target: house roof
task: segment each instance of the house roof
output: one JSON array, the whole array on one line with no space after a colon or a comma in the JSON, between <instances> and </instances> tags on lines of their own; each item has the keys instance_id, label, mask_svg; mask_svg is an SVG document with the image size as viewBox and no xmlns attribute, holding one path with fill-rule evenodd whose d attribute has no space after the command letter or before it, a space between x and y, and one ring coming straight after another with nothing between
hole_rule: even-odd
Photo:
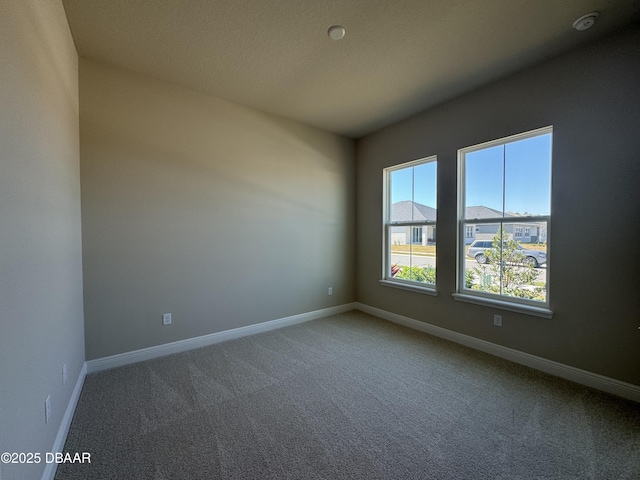
<instances>
[{"instance_id":1,"label":"house roof","mask_svg":"<svg viewBox=\"0 0 640 480\"><path fill-rule=\"evenodd\" d=\"M484 206L480 205L481 206L472 206L466 207L465 212L465 219L481 219L485 218L508 217L516 217L518 216L507 212L503 213L500 211Z\"/></svg>"},{"instance_id":2,"label":"house roof","mask_svg":"<svg viewBox=\"0 0 640 480\"><path fill-rule=\"evenodd\" d=\"M79 56L119 67L263 111L354 138L358 138L531 65L553 57L636 22L640 17L640 3L636 0L494 0L490 1L412 0L360 0L338 1L298 0L245 1L237 0L62 0ZM596 9L600 14L593 28L578 33L571 25L576 19ZM346 36L337 42L327 37L328 28L337 24L346 28Z\"/></svg>"},{"instance_id":3,"label":"house roof","mask_svg":"<svg viewBox=\"0 0 640 480\"><path fill-rule=\"evenodd\" d=\"M426 205L417 202L407 201L402 201L392 204L391 217L391 222L405 222L436 221L437 213L436 209ZM506 211L503 215L500 211L484 206L480 205L467 207L465 218L469 220L475 219L494 218L502 217L507 218L512 218L516 219L520 216Z\"/></svg>"},{"instance_id":4,"label":"house roof","mask_svg":"<svg viewBox=\"0 0 640 480\"><path fill-rule=\"evenodd\" d=\"M418 222L423 221L435 221L436 219L437 210L436 209L419 203L410 201L403 201L392 204L391 215L391 222L403 222L414 221Z\"/></svg>"}]
</instances>

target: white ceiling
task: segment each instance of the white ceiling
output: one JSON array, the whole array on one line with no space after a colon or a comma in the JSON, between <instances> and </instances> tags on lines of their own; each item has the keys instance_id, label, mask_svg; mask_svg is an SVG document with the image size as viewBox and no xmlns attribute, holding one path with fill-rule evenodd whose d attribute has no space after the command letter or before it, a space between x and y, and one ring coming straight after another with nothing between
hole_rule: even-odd
<instances>
[{"instance_id":1,"label":"white ceiling","mask_svg":"<svg viewBox=\"0 0 640 480\"><path fill-rule=\"evenodd\" d=\"M79 56L95 59L264 111L355 138L360 137L481 85L639 20L640 1L636 0L63 0ZM593 28L579 33L571 27L575 19L594 10L601 13ZM334 23L346 27L346 36L340 41L332 41L325 32Z\"/></svg>"}]
</instances>

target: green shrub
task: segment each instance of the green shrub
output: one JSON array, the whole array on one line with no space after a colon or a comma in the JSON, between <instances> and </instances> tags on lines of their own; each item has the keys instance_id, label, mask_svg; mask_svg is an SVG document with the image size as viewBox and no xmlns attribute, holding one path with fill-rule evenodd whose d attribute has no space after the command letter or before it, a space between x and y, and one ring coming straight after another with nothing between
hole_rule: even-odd
<instances>
[{"instance_id":1,"label":"green shrub","mask_svg":"<svg viewBox=\"0 0 640 480\"><path fill-rule=\"evenodd\" d=\"M436 275L435 268L430 266L422 267L415 267L401 266L399 271L395 274L394 278L404 279L416 282L425 283L435 284Z\"/></svg>"},{"instance_id":2,"label":"green shrub","mask_svg":"<svg viewBox=\"0 0 640 480\"><path fill-rule=\"evenodd\" d=\"M469 269L468 268L465 272L465 287L468 289L472 289L475 279L475 275L473 271Z\"/></svg>"}]
</instances>

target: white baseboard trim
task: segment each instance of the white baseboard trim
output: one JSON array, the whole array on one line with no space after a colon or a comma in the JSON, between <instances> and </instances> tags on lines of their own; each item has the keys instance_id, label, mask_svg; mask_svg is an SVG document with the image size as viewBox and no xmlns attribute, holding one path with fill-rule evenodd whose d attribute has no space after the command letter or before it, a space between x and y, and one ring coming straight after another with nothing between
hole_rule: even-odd
<instances>
[{"instance_id":1,"label":"white baseboard trim","mask_svg":"<svg viewBox=\"0 0 640 480\"><path fill-rule=\"evenodd\" d=\"M82 367L61 422L52 448L49 452L63 452L67 436L82 389L87 372L87 364L83 363ZM42 475L41 480L54 480L57 468L57 463L47 463Z\"/></svg>"},{"instance_id":2,"label":"white baseboard trim","mask_svg":"<svg viewBox=\"0 0 640 480\"><path fill-rule=\"evenodd\" d=\"M634 385L574 367L516 350L463 334L429 324L407 317L396 314L361 303L356 303L356 309L404 326L430 334L462 345L536 369L546 373L631 400L640 402L640 386Z\"/></svg>"},{"instance_id":3,"label":"white baseboard trim","mask_svg":"<svg viewBox=\"0 0 640 480\"><path fill-rule=\"evenodd\" d=\"M291 316L256 324L178 341L115 355L87 361L87 373L92 373L177 353L251 335L265 332L308 321L313 320L356 309L356 302Z\"/></svg>"}]
</instances>

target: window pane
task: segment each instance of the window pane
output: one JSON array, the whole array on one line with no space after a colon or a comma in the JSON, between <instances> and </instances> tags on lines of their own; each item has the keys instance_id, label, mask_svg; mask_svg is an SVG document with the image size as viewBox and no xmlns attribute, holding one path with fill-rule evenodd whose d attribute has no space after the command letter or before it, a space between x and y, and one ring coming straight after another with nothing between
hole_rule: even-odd
<instances>
[{"instance_id":1,"label":"window pane","mask_svg":"<svg viewBox=\"0 0 640 480\"><path fill-rule=\"evenodd\" d=\"M404 169L395 170L390 173L390 197L391 201L390 222L400 222L413 221L413 210L412 206L413 194L413 168L406 168Z\"/></svg>"},{"instance_id":2,"label":"window pane","mask_svg":"<svg viewBox=\"0 0 640 480\"><path fill-rule=\"evenodd\" d=\"M435 284L436 219L437 179L437 163L434 156L405 164L404 168L392 167L385 170L388 191L386 197L389 203L386 207L388 211L388 223L385 228L387 237L386 242L388 249L385 253L385 264L389 266L385 277L424 284Z\"/></svg>"},{"instance_id":3,"label":"window pane","mask_svg":"<svg viewBox=\"0 0 640 480\"><path fill-rule=\"evenodd\" d=\"M458 291L507 297L518 303L548 302L547 286L548 264L546 253L547 229L550 215L552 128L549 127L477 146L460 150L460 173L464 186L460 193L463 209L460 227L459 253L461 262Z\"/></svg>"},{"instance_id":4,"label":"window pane","mask_svg":"<svg viewBox=\"0 0 640 480\"><path fill-rule=\"evenodd\" d=\"M436 176L437 162L430 162L414 167L414 201L418 204L430 207L434 211L433 218L428 218L435 221L435 211L437 195L437 185Z\"/></svg>"},{"instance_id":5,"label":"window pane","mask_svg":"<svg viewBox=\"0 0 640 480\"><path fill-rule=\"evenodd\" d=\"M411 225L413 226L389 227L391 251L391 270L390 275L394 278L422 283L435 284L436 225Z\"/></svg>"},{"instance_id":6,"label":"window pane","mask_svg":"<svg viewBox=\"0 0 640 480\"><path fill-rule=\"evenodd\" d=\"M503 159L504 145L497 146L467 153L464 160L465 170L465 219L501 217L503 210L503 169L504 163Z\"/></svg>"},{"instance_id":7,"label":"window pane","mask_svg":"<svg viewBox=\"0 0 640 480\"><path fill-rule=\"evenodd\" d=\"M476 234L476 239L466 248L464 288L489 293L543 302L547 301L547 271L548 267L546 239L547 222L516 222L490 225L483 225L485 231Z\"/></svg>"},{"instance_id":8,"label":"window pane","mask_svg":"<svg viewBox=\"0 0 640 480\"><path fill-rule=\"evenodd\" d=\"M550 215L551 141L551 133L510 143L505 146L505 212L526 215Z\"/></svg>"},{"instance_id":9,"label":"window pane","mask_svg":"<svg viewBox=\"0 0 640 480\"><path fill-rule=\"evenodd\" d=\"M390 195L391 201L390 222L436 221L436 173L437 165L435 161L392 171L391 176Z\"/></svg>"}]
</instances>

